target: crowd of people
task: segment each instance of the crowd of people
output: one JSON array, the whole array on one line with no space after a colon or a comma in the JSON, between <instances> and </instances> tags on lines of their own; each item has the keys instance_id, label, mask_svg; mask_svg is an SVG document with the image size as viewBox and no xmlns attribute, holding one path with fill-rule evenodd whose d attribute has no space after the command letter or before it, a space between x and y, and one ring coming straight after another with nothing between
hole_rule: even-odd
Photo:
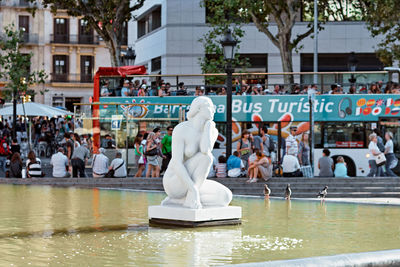
<instances>
[{"instance_id":1,"label":"crowd of people","mask_svg":"<svg viewBox=\"0 0 400 267\"><path fill-rule=\"evenodd\" d=\"M87 177L86 167L91 158L92 177L127 177L127 164L116 147L111 135L106 135L98 152L93 151L93 141L90 135L79 135L70 131L75 125L74 119L56 118L49 119L37 118L33 123L31 128L33 139L32 148L27 143L27 124L19 119L16 124L16 137L11 139L11 132L13 128L10 121L6 119L0 122L0 168L7 177L42 177L46 174L42 170L41 158L51 155L52 177ZM287 137L281 140L279 148L276 140L269 135L267 126L261 126L257 135L244 130L236 143L236 150L227 159L223 153L215 159L209 173L209 177L248 177L247 182L252 183L260 180L266 180L275 175L287 177L312 177L309 136L308 132L304 132L300 136L296 136L297 128L292 126ZM166 170L172 155L172 138L173 126L168 126L163 136L160 128L156 128L152 131L140 133L135 137L133 155L137 169L134 177L161 177ZM398 162L393 150L393 134L388 131L384 134L385 143L378 129L374 129L373 133L369 136L370 166L370 172L367 176L397 176L392 170ZM344 158L340 156L331 159L329 149L325 148L316 166L319 171L319 176L326 177L348 177L347 166ZM281 157L277 157L279 149Z\"/></svg>"},{"instance_id":2,"label":"crowd of people","mask_svg":"<svg viewBox=\"0 0 400 267\"><path fill-rule=\"evenodd\" d=\"M286 86L279 84L274 85L272 89L268 84L263 84L261 80L248 80L250 81L234 79L233 84L233 94L238 95L276 95L299 94L307 94L313 92L319 94L400 94L400 84L393 82L388 82L385 84L381 81L372 83L367 85L361 85L351 84L345 87L336 83L331 85L329 91L321 93L321 89L315 84L295 84L291 86ZM114 89L110 88L110 82L106 79L100 89L100 96L115 96L130 97L158 96L162 97L167 96L179 96L192 95L196 96L207 95L227 95L226 87L222 86L208 86L207 89L203 86L195 86L189 90L183 81L172 87L170 83L161 80L153 85L149 85L146 79L141 80L130 80L126 79L118 89Z\"/></svg>"}]
</instances>

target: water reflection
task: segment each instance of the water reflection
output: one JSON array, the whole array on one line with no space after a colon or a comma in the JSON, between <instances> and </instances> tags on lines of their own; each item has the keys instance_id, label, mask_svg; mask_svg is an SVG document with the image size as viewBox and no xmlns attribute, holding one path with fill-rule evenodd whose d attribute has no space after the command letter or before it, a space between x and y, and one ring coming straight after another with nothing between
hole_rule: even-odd
<instances>
[{"instance_id":1,"label":"water reflection","mask_svg":"<svg viewBox=\"0 0 400 267\"><path fill-rule=\"evenodd\" d=\"M0 265L30 265L40 266L60 264L65 265L116 266L141 266L145 265L200 266L219 265L270 260L398 248L400 241L400 229L397 224L400 218L400 208L391 206L381 207L377 206L331 203L244 198L235 198L232 204L243 206L243 224L239 226L217 227L194 229L164 229L148 227L147 206L157 204L165 197L161 193L151 193L89 189L15 186L0 185L0 249L3 253L0 259Z\"/></svg>"}]
</instances>

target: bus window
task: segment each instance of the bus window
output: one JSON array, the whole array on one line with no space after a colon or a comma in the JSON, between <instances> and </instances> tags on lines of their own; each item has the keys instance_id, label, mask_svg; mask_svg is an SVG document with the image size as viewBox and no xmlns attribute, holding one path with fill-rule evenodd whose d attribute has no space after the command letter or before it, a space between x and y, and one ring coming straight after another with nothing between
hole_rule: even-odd
<instances>
[{"instance_id":1,"label":"bus window","mask_svg":"<svg viewBox=\"0 0 400 267\"><path fill-rule=\"evenodd\" d=\"M314 141L315 139L314 146L316 148L323 148L322 138L321 134L322 134L321 128L322 130L322 124L318 123L320 124L315 124L314 129Z\"/></svg>"},{"instance_id":2,"label":"bus window","mask_svg":"<svg viewBox=\"0 0 400 267\"><path fill-rule=\"evenodd\" d=\"M365 127L363 122L326 122L323 124L319 124L323 127L322 132L323 132L322 139L319 143L320 145L323 141L324 147L333 148L362 148L366 147L367 143L365 139L364 131ZM318 144L319 139L315 139L317 140L316 144Z\"/></svg>"},{"instance_id":3,"label":"bus window","mask_svg":"<svg viewBox=\"0 0 400 267\"><path fill-rule=\"evenodd\" d=\"M115 96L119 96L121 95L121 91L123 80L122 78L118 77L104 77L100 79L100 97Z\"/></svg>"},{"instance_id":4,"label":"bus window","mask_svg":"<svg viewBox=\"0 0 400 267\"><path fill-rule=\"evenodd\" d=\"M398 118L385 118L380 121L380 125L382 126L381 130L382 134L382 138L384 138L384 134L389 131L392 132L393 136L394 152L397 156L399 156L400 150L400 119ZM383 141L386 142L386 140Z\"/></svg>"}]
</instances>

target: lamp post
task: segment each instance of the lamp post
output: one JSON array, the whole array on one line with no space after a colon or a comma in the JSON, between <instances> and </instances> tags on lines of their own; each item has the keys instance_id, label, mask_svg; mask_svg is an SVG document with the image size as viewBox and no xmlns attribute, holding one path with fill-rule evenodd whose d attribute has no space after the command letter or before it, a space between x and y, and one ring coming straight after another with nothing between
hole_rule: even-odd
<instances>
[{"instance_id":1,"label":"lamp post","mask_svg":"<svg viewBox=\"0 0 400 267\"><path fill-rule=\"evenodd\" d=\"M227 86L226 109L227 109L226 114L226 120L227 124L226 129L226 157L228 158L232 153L232 75L234 70L232 67L232 61L234 57L234 50L236 46L237 42L233 38L230 30L228 29L223 40L220 41L223 49L224 57L226 62L225 71L227 74L226 84Z\"/></svg>"},{"instance_id":2,"label":"lamp post","mask_svg":"<svg viewBox=\"0 0 400 267\"><path fill-rule=\"evenodd\" d=\"M358 61L356 57L355 52L351 52L348 58L348 70L352 72L355 72L357 67ZM351 74L351 78L349 80L350 83L353 84L356 82L356 78L355 78L354 74Z\"/></svg>"},{"instance_id":3,"label":"lamp post","mask_svg":"<svg viewBox=\"0 0 400 267\"><path fill-rule=\"evenodd\" d=\"M136 57L135 51L130 47L128 47L128 48L125 55L123 57L123 61L125 66L130 66L134 65L134 64Z\"/></svg>"}]
</instances>

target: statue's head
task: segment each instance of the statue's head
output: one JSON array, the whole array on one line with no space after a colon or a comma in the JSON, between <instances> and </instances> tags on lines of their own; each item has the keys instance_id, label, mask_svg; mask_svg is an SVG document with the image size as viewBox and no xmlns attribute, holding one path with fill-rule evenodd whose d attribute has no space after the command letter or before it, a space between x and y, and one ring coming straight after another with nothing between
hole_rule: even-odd
<instances>
[{"instance_id":1,"label":"statue's head","mask_svg":"<svg viewBox=\"0 0 400 267\"><path fill-rule=\"evenodd\" d=\"M215 112L215 108L212 101L209 97L203 96L199 96L193 100L191 104L190 109L187 115L188 120L190 120L198 116L202 117L206 120L213 120Z\"/></svg>"}]
</instances>

